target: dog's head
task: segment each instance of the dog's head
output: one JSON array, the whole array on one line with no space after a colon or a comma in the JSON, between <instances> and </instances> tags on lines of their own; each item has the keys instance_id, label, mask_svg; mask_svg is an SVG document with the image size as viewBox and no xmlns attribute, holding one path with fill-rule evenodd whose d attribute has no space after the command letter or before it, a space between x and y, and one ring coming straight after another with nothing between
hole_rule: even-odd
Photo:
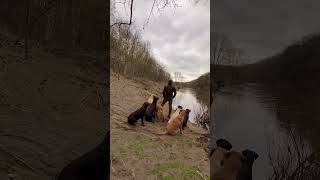
<instances>
[{"instance_id":1,"label":"dog's head","mask_svg":"<svg viewBox=\"0 0 320 180\"><path fill-rule=\"evenodd\" d=\"M153 96L153 102L157 102L159 99L157 96Z\"/></svg>"},{"instance_id":2,"label":"dog's head","mask_svg":"<svg viewBox=\"0 0 320 180\"><path fill-rule=\"evenodd\" d=\"M247 149L246 149L242 151L242 155L246 157L246 160L251 166L254 162L259 156L257 153L251 150Z\"/></svg>"},{"instance_id":3,"label":"dog's head","mask_svg":"<svg viewBox=\"0 0 320 180\"><path fill-rule=\"evenodd\" d=\"M222 139L218 139L216 142L216 145L219 147L223 148L229 151L232 149L232 146L230 142L226 140L221 138Z\"/></svg>"},{"instance_id":4,"label":"dog's head","mask_svg":"<svg viewBox=\"0 0 320 180\"><path fill-rule=\"evenodd\" d=\"M186 113L189 114L191 110L190 109L186 109Z\"/></svg>"},{"instance_id":5,"label":"dog's head","mask_svg":"<svg viewBox=\"0 0 320 180\"><path fill-rule=\"evenodd\" d=\"M151 103L145 102L144 102L142 106L145 110L150 104Z\"/></svg>"},{"instance_id":6,"label":"dog's head","mask_svg":"<svg viewBox=\"0 0 320 180\"><path fill-rule=\"evenodd\" d=\"M182 117L182 121L183 120L186 114L186 111L182 109L181 111L180 109L179 116Z\"/></svg>"},{"instance_id":7,"label":"dog's head","mask_svg":"<svg viewBox=\"0 0 320 180\"><path fill-rule=\"evenodd\" d=\"M221 163L222 166L227 163L232 164L233 164L232 167L236 167L239 170L241 166L242 163L245 162L246 158L245 157L242 153L235 151L229 151L224 154L224 157Z\"/></svg>"}]
</instances>

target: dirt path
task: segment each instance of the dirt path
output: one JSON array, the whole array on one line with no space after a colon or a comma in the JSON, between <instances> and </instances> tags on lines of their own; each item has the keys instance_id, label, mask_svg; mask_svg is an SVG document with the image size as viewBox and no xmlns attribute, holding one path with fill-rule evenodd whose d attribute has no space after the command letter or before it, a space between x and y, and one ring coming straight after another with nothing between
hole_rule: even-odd
<instances>
[{"instance_id":1,"label":"dirt path","mask_svg":"<svg viewBox=\"0 0 320 180\"><path fill-rule=\"evenodd\" d=\"M209 171L209 162L207 153L205 150L207 143L198 139L203 139L202 133L206 133L205 131L188 123L189 127L185 130L183 135L169 136L165 136L161 139L156 135L150 132L164 132L165 124L161 122L152 123L146 122L145 127L141 126L141 121L138 121L137 126L133 127L127 124L127 116L133 111L142 105L152 93L160 97L163 84L142 80L130 80L123 77L118 78L113 74L111 77L111 92L110 96L111 112L111 166L111 179L124 179L128 180L133 179L167 179L208 179Z\"/></svg>"},{"instance_id":2,"label":"dirt path","mask_svg":"<svg viewBox=\"0 0 320 180\"><path fill-rule=\"evenodd\" d=\"M83 56L82 61L77 58L57 56L38 50L31 51L32 56L31 61L23 62L23 48L6 48L2 47L0 51L0 82L0 179L7 180L10 173L17 175L16 180L28 179L37 180L52 180L55 175L60 172L63 167L72 160L93 148L102 141L106 130L106 120L102 110L98 103L98 97L96 93L96 87L101 89L106 85L105 78L99 70L94 67L93 63Z\"/></svg>"}]
</instances>

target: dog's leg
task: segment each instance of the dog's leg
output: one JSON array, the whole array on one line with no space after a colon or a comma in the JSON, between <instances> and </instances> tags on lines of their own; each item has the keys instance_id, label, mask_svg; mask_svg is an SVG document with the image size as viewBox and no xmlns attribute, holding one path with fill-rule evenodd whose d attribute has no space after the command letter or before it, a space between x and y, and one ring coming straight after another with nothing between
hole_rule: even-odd
<instances>
[{"instance_id":1,"label":"dog's leg","mask_svg":"<svg viewBox=\"0 0 320 180\"><path fill-rule=\"evenodd\" d=\"M152 117L152 122L155 123L155 112L154 110Z\"/></svg>"},{"instance_id":2,"label":"dog's leg","mask_svg":"<svg viewBox=\"0 0 320 180\"><path fill-rule=\"evenodd\" d=\"M146 126L144 124L144 116L142 116L141 119L142 126Z\"/></svg>"}]
</instances>

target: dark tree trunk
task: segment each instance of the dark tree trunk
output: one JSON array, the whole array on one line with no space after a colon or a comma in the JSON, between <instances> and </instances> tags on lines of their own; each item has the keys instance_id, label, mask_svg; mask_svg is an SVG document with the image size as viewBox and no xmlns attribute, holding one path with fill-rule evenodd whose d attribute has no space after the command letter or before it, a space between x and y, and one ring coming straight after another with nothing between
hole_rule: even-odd
<instances>
[{"instance_id":1,"label":"dark tree trunk","mask_svg":"<svg viewBox=\"0 0 320 180\"><path fill-rule=\"evenodd\" d=\"M30 12L29 14L30 6L30 0L25 0L26 4L26 16L25 14L26 18L25 33L25 60L28 60L28 55L29 57L28 52L29 49L28 45L29 27L29 16Z\"/></svg>"}]
</instances>

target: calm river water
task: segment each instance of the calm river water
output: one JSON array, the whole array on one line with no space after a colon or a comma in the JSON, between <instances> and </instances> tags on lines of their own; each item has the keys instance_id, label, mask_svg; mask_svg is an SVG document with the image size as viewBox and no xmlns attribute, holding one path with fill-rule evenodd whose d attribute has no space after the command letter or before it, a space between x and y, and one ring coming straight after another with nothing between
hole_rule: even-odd
<instances>
[{"instance_id":1,"label":"calm river water","mask_svg":"<svg viewBox=\"0 0 320 180\"><path fill-rule=\"evenodd\" d=\"M285 107L281 107L276 105L278 98L266 93L264 87L257 84L246 84L223 88L214 95L214 105L211 109L211 112L214 111L213 116L213 126L214 138L212 138L212 142L219 138L225 138L231 142L235 150L239 150L240 151L247 148L253 150L259 154L259 158L255 161L253 169L253 179L265 180L269 177L271 172L270 161L268 155L272 146L272 144L276 146L285 141L289 138L288 128L296 125L294 122L288 123L279 118L279 114L287 114L287 117L291 117L292 112Z\"/></svg>"}]
</instances>

